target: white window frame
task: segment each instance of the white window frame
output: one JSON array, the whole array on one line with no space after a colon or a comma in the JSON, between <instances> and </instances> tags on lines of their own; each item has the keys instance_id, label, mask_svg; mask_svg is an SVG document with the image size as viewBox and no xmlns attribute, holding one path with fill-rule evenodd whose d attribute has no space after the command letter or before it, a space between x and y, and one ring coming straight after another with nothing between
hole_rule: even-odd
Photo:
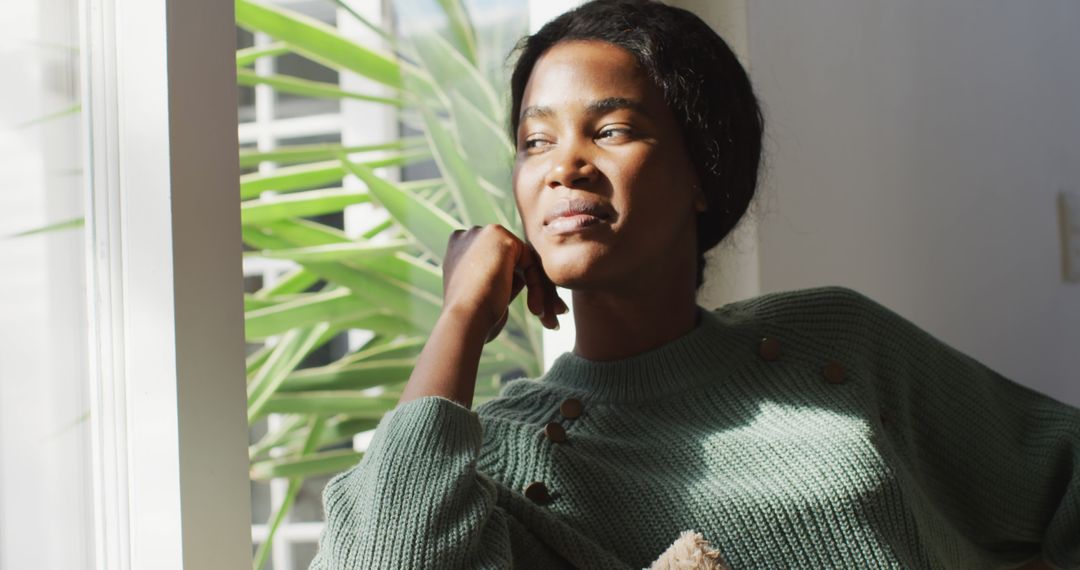
<instances>
[{"instance_id":1,"label":"white window frame","mask_svg":"<svg viewBox=\"0 0 1080 570\"><path fill-rule=\"evenodd\" d=\"M215 0L82 0L81 5L87 196L87 255L96 566L111 569L231 569L249 567L251 558L241 261L238 189L234 4Z\"/></svg>"}]
</instances>

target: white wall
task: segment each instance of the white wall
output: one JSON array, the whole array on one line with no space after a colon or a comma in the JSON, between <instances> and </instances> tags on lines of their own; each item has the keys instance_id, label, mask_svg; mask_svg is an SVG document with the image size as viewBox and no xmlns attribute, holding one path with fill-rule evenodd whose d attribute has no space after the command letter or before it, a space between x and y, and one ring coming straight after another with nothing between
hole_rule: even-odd
<instances>
[{"instance_id":1,"label":"white wall","mask_svg":"<svg viewBox=\"0 0 1080 570\"><path fill-rule=\"evenodd\" d=\"M716 308L733 301L753 296L760 292L760 283L757 218L755 212L756 204L751 203L750 210L729 236L707 254L705 282L698 292L698 303L705 308ZM747 53L747 0L669 0L669 4L691 11L716 30L748 69L752 68Z\"/></svg>"},{"instance_id":2,"label":"white wall","mask_svg":"<svg viewBox=\"0 0 1080 570\"><path fill-rule=\"evenodd\" d=\"M759 226L762 292L838 283L859 290L910 319L939 338L1015 380L1074 405L1080 405L1080 284L1066 284L1062 277L1055 197L1060 190L1080 191L1080 4L1073 0L1014 2L979 0L872 0L765 0L748 3L748 44L753 78L766 110L768 152Z\"/></svg>"}]
</instances>

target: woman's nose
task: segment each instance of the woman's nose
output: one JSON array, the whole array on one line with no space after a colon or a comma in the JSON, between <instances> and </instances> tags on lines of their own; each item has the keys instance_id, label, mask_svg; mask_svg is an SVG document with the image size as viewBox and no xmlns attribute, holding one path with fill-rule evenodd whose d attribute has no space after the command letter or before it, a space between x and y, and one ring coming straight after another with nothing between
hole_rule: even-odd
<instances>
[{"instance_id":1,"label":"woman's nose","mask_svg":"<svg viewBox=\"0 0 1080 570\"><path fill-rule=\"evenodd\" d=\"M597 177L598 172L595 166L578 143L568 142L555 150L555 155L547 174L546 185L550 188L555 188L559 186L578 188L586 187L593 183Z\"/></svg>"}]
</instances>

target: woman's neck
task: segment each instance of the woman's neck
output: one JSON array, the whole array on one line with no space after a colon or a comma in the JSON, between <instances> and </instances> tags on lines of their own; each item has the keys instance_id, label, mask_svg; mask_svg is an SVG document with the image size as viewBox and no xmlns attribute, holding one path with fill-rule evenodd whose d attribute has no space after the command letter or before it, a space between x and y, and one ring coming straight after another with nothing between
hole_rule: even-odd
<instances>
[{"instance_id":1,"label":"woman's neck","mask_svg":"<svg viewBox=\"0 0 1080 570\"><path fill-rule=\"evenodd\" d=\"M576 331L574 354L588 360L597 361L619 360L657 348L686 334L696 327L698 318L695 287L692 281L688 284L682 279L653 279L643 278L633 287L617 291L607 290L574 290L573 295L573 314Z\"/></svg>"}]
</instances>

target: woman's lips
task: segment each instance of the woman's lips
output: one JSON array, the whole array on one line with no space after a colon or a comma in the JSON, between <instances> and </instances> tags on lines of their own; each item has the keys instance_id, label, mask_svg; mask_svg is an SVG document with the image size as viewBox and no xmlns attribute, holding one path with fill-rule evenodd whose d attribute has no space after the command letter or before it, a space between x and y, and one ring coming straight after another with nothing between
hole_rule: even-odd
<instances>
[{"instance_id":1,"label":"woman's lips","mask_svg":"<svg viewBox=\"0 0 1080 570\"><path fill-rule=\"evenodd\" d=\"M561 235L584 231L603 223L611 223L615 217L612 208L597 200L583 196L573 196L558 199L547 212L543 221L543 232L548 235Z\"/></svg>"},{"instance_id":2,"label":"woman's lips","mask_svg":"<svg viewBox=\"0 0 1080 570\"><path fill-rule=\"evenodd\" d=\"M554 218L544 226L544 233L548 235L560 235L578 232L605 222L602 218L587 214L574 214Z\"/></svg>"}]
</instances>

